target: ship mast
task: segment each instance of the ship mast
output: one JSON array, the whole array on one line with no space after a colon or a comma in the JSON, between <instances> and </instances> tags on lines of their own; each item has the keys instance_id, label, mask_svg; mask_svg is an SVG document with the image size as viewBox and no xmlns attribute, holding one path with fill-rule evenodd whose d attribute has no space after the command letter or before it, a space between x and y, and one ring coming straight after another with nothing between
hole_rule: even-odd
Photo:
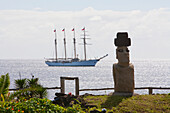
<instances>
[{"instance_id":1,"label":"ship mast","mask_svg":"<svg viewBox=\"0 0 170 113\"><path fill-rule=\"evenodd\" d=\"M64 37L63 41L64 39L64 44L65 56L65 61L67 59L66 50L66 37L65 32L65 28L61 31L64 31Z\"/></svg>"},{"instance_id":2,"label":"ship mast","mask_svg":"<svg viewBox=\"0 0 170 113\"><path fill-rule=\"evenodd\" d=\"M56 58L56 62L57 60L57 38L56 29L54 30L55 34L55 48Z\"/></svg>"},{"instance_id":3,"label":"ship mast","mask_svg":"<svg viewBox=\"0 0 170 113\"><path fill-rule=\"evenodd\" d=\"M73 39L74 47L74 55L76 59L76 44L75 33L75 29L74 28L72 29L74 37Z\"/></svg>"},{"instance_id":4,"label":"ship mast","mask_svg":"<svg viewBox=\"0 0 170 113\"><path fill-rule=\"evenodd\" d=\"M85 31L85 27L81 30L84 31L83 43L84 45L84 55L86 61L86 38Z\"/></svg>"}]
</instances>

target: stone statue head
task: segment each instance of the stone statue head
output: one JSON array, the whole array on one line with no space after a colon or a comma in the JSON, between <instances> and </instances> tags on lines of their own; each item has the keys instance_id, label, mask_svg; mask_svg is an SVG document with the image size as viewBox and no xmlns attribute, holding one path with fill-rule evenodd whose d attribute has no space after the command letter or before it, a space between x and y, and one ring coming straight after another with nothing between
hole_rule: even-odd
<instances>
[{"instance_id":1,"label":"stone statue head","mask_svg":"<svg viewBox=\"0 0 170 113\"><path fill-rule=\"evenodd\" d=\"M123 47L117 47L116 52L116 59L118 59L118 62L121 63L129 63L130 59L129 61L129 49L125 46L121 46Z\"/></svg>"},{"instance_id":2,"label":"stone statue head","mask_svg":"<svg viewBox=\"0 0 170 113\"><path fill-rule=\"evenodd\" d=\"M129 62L129 49L127 47L131 45L131 40L132 39L128 38L128 33L126 32L118 32L117 34L117 38L115 38L114 43L116 47L117 45L116 53L116 57L118 60L118 64L122 65L126 66L125 65L129 64L130 60Z\"/></svg>"}]
</instances>

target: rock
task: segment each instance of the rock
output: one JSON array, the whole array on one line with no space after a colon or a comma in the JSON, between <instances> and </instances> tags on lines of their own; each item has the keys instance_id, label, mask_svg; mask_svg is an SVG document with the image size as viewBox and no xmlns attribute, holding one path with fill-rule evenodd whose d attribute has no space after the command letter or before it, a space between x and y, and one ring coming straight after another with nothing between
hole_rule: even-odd
<instances>
[{"instance_id":1,"label":"rock","mask_svg":"<svg viewBox=\"0 0 170 113\"><path fill-rule=\"evenodd\" d=\"M68 107L73 105L74 104L80 104L83 108L86 104L84 100L81 96L75 96L71 94L66 95L68 94L56 93L54 94L58 97L54 97L53 103L56 104L57 104L64 107Z\"/></svg>"}]
</instances>

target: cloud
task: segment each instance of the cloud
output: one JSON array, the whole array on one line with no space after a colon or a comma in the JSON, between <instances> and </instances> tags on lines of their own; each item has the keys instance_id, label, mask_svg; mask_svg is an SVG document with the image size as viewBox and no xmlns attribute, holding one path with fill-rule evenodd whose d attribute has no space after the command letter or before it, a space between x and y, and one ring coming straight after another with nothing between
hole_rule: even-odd
<instances>
[{"instance_id":1,"label":"cloud","mask_svg":"<svg viewBox=\"0 0 170 113\"><path fill-rule=\"evenodd\" d=\"M98 21L102 20L101 16L95 16L91 18L88 20L94 21Z\"/></svg>"},{"instance_id":2,"label":"cloud","mask_svg":"<svg viewBox=\"0 0 170 113\"><path fill-rule=\"evenodd\" d=\"M99 57L109 52L110 58L114 58L115 50L113 43L113 38L115 38L117 32L122 31L127 31L132 39L132 47L130 47L132 50L132 58L170 58L170 53L167 52L170 47L169 42L170 44L170 27L170 13L169 9L155 9L148 11L132 10L134 11L123 11L101 10L96 10L90 7L80 11L46 11L46 12L35 10L0 10L0 58L41 58L55 55L54 54L53 49L54 47L53 42L54 36L53 29L56 28L57 30L58 44L61 58L64 55L63 50L63 32L61 31L64 27L66 30L67 45L68 51L68 56L73 57L73 46L72 41L73 35L72 28L75 27L78 45L81 41L80 36L82 33L81 29L85 26L91 39L86 41L93 44L87 47L87 56L91 58L95 57ZM83 46L77 45L79 56L83 58Z\"/></svg>"}]
</instances>

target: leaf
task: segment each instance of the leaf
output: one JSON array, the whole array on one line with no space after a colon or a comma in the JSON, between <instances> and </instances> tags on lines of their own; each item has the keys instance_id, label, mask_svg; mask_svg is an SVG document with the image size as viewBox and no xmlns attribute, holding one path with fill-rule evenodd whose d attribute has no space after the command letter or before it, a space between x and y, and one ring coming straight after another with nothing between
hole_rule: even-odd
<instances>
[{"instance_id":1,"label":"leaf","mask_svg":"<svg viewBox=\"0 0 170 113\"><path fill-rule=\"evenodd\" d=\"M4 106L5 102L5 100L3 94L1 94L2 102L2 108Z\"/></svg>"},{"instance_id":2,"label":"leaf","mask_svg":"<svg viewBox=\"0 0 170 113\"><path fill-rule=\"evenodd\" d=\"M10 85L10 81L8 73L5 75L1 75L0 82L0 94L4 94L2 95L6 96L4 95L8 93L9 85Z\"/></svg>"},{"instance_id":3,"label":"leaf","mask_svg":"<svg viewBox=\"0 0 170 113\"><path fill-rule=\"evenodd\" d=\"M37 85L38 85L38 78L33 79L35 78L33 78L29 80L28 78L28 83L29 87L33 87Z\"/></svg>"},{"instance_id":4,"label":"leaf","mask_svg":"<svg viewBox=\"0 0 170 113\"><path fill-rule=\"evenodd\" d=\"M1 98L2 98L4 104L5 100L3 94L1 94Z\"/></svg>"},{"instance_id":5,"label":"leaf","mask_svg":"<svg viewBox=\"0 0 170 113\"><path fill-rule=\"evenodd\" d=\"M26 88L27 79L17 79L19 80L15 80L15 87L20 89L25 88Z\"/></svg>"}]
</instances>

